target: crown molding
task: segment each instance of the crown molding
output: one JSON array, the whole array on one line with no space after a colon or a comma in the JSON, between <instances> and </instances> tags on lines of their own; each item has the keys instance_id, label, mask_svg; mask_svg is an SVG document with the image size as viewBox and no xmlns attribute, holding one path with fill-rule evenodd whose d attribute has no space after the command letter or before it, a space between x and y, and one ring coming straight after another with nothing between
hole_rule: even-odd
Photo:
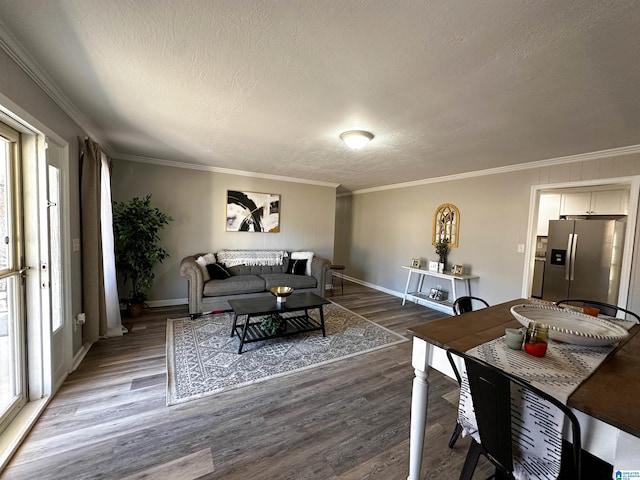
<instances>
[{"instance_id":1,"label":"crown molding","mask_svg":"<svg viewBox=\"0 0 640 480\"><path fill-rule=\"evenodd\" d=\"M634 154L640 153L640 145L629 146L554 158L550 159L530 162L469 172L458 174L424 179L420 180L358 190L351 192L339 194L338 197L349 196L410 187L472 178L513 172L578 162L594 160Z\"/></svg>"},{"instance_id":2,"label":"crown molding","mask_svg":"<svg viewBox=\"0 0 640 480\"><path fill-rule=\"evenodd\" d=\"M208 172L272 180L313 185L333 188L337 188L340 184L306 179L268 174L217 167L204 165L187 163L158 159L146 157L130 155L114 155L113 159L177 168L204 171Z\"/></svg>"},{"instance_id":3,"label":"crown molding","mask_svg":"<svg viewBox=\"0 0 640 480\"><path fill-rule=\"evenodd\" d=\"M0 20L0 47L73 121L97 142L105 152L112 158L143 163L243 176L337 188L341 184L237 170L127 155L119 155L100 133L99 129L75 107L69 98L59 89L55 83L11 33ZM640 145L632 145L626 147L622 147L537 161L458 174L425 179L357 190L338 194L341 197L377 192L486 176L565 164L640 153Z\"/></svg>"},{"instance_id":4,"label":"crown molding","mask_svg":"<svg viewBox=\"0 0 640 480\"><path fill-rule=\"evenodd\" d=\"M100 130L85 116L76 108L68 97L59 89L55 83L46 72L35 60L32 56L17 40L0 20L0 47L62 110L83 130L99 143L104 151L111 156L113 149L100 134Z\"/></svg>"}]
</instances>

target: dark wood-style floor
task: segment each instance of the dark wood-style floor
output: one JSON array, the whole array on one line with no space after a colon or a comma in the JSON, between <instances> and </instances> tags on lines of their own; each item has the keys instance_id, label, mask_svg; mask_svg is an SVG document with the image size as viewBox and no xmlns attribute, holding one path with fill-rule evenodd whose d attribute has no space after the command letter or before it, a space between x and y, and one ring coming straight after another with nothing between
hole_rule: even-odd
<instances>
[{"instance_id":1,"label":"dark wood-style floor","mask_svg":"<svg viewBox=\"0 0 640 480\"><path fill-rule=\"evenodd\" d=\"M408 473L411 391L412 385L411 346L409 342L276 379L175 406L166 407L165 318L186 316L187 306L149 309L141 319L123 321L132 330L122 338L101 340L94 345L78 369L70 375L2 475L2 479L256 479L406 479ZM461 438L453 450L446 446L456 418L457 384L437 372L431 372L429 413L423 479L458 478L469 441ZM332 300L373 321L404 335L410 326L442 317L441 313L409 303L403 307L399 298L345 281L344 295L327 296ZM489 472L485 464L475 477L486 477Z\"/></svg>"}]
</instances>

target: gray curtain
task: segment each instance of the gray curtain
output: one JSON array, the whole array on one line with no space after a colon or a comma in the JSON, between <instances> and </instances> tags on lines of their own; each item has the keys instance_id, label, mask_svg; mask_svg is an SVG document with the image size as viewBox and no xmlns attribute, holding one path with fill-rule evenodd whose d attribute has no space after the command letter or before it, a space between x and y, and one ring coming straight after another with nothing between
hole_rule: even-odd
<instances>
[{"instance_id":1,"label":"gray curtain","mask_svg":"<svg viewBox=\"0 0 640 480\"><path fill-rule=\"evenodd\" d=\"M106 335L108 330L105 297L102 246L101 221L101 151L99 145L90 139L84 139L84 146L81 156L81 214L82 236L82 268L83 310L86 315L86 322L83 328L83 343L91 343L97 341L100 336Z\"/></svg>"}]
</instances>

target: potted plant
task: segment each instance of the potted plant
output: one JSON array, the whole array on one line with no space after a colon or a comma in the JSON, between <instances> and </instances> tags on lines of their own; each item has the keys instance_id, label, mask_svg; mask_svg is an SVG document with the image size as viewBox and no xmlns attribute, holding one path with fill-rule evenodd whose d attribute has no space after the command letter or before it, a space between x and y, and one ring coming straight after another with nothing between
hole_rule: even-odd
<instances>
[{"instance_id":1,"label":"potted plant","mask_svg":"<svg viewBox=\"0 0 640 480\"><path fill-rule=\"evenodd\" d=\"M127 202L113 202L113 220L116 266L116 270L121 277L125 288L130 284L129 296L123 301L127 303L127 309L129 316L138 316L141 312L154 279L154 274L153 270L156 264L160 263L170 255L158 245L160 238L158 232L172 221L171 217L163 213L150 203L151 194L141 199L136 196Z\"/></svg>"},{"instance_id":2,"label":"potted plant","mask_svg":"<svg viewBox=\"0 0 640 480\"><path fill-rule=\"evenodd\" d=\"M280 315L276 314L272 314L262 317L260 323L260 327L263 331L269 335L274 335L278 333L284 332L286 328L286 324L284 319Z\"/></svg>"},{"instance_id":3,"label":"potted plant","mask_svg":"<svg viewBox=\"0 0 640 480\"><path fill-rule=\"evenodd\" d=\"M448 239L444 238L445 239L438 240L435 244L435 252L438 256L440 265L439 271L442 273L446 267L446 263L447 255L450 249L448 243Z\"/></svg>"}]
</instances>

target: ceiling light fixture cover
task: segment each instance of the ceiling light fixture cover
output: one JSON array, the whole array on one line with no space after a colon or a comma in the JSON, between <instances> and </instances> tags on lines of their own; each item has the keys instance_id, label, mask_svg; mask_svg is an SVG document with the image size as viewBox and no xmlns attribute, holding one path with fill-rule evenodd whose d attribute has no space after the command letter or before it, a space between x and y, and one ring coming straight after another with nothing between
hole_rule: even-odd
<instances>
[{"instance_id":1,"label":"ceiling light fixture cover","mask_svg":"<svg viewBox=\"0 0 640 480\"><path fill-rule=\"evenodd\" d=\"M339 135L344 142L347 146L355 150L358 150L364 147L368 142L374 138L373 134L367 131L359 130L349 130L351 131L346 131Z\"/></svg>"}]
</instances>

